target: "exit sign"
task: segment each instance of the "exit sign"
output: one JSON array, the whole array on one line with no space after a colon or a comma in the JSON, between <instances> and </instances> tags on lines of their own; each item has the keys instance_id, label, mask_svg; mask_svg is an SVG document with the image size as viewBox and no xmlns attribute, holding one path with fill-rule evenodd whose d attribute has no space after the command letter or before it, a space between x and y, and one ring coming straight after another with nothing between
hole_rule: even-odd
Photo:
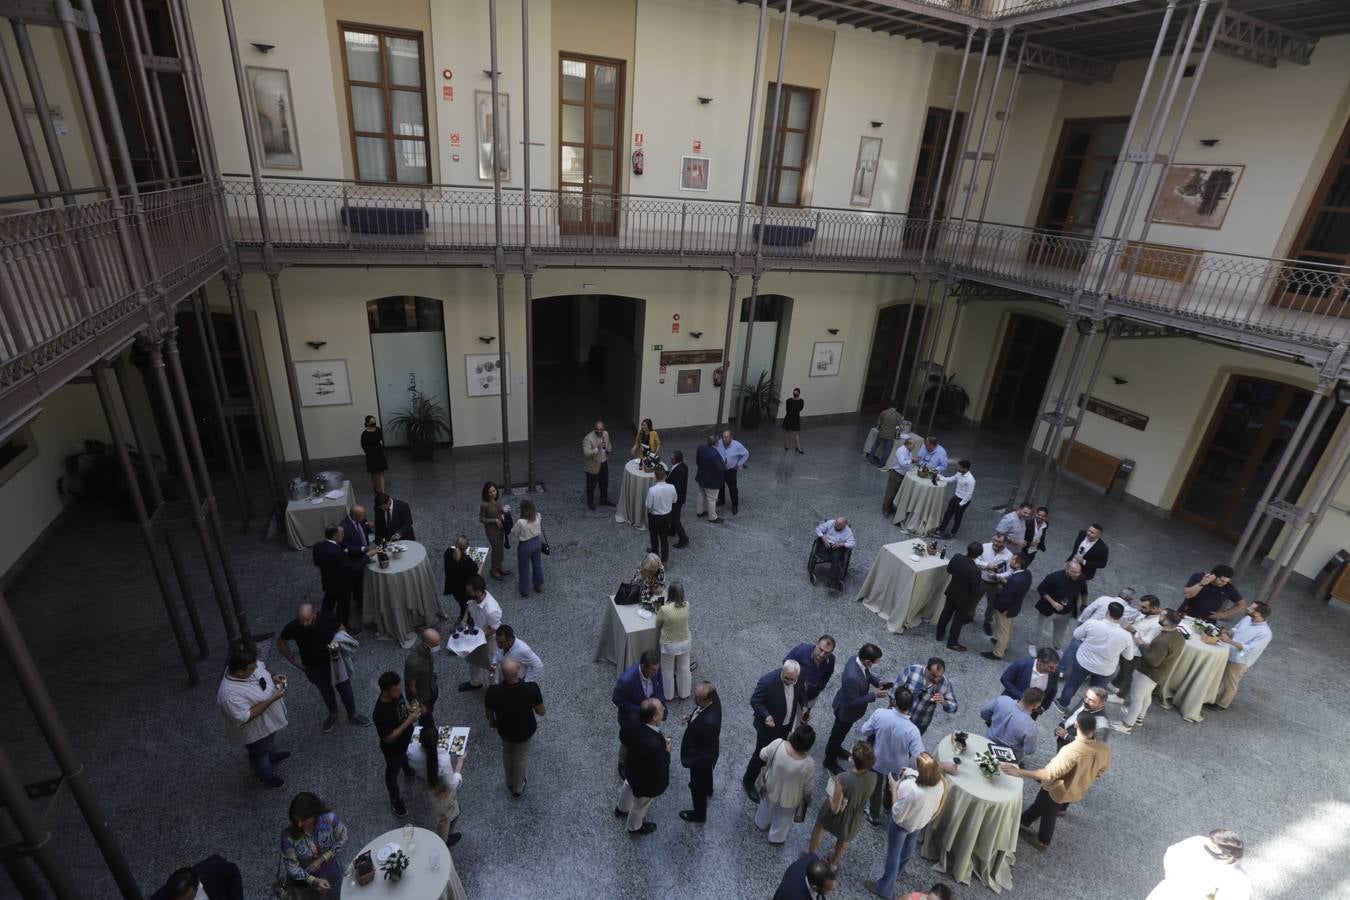
<instances>
[{"instance_id":1,"label":"exit sign","mask_svg":"<svg viewBox=\"0 0 1350 900\"><path fill-rule=\"evenodd\" d=\"M650 348L654 351L659 351L663 350L663 344L653 344Z\"/></svg>"}]
</instances>

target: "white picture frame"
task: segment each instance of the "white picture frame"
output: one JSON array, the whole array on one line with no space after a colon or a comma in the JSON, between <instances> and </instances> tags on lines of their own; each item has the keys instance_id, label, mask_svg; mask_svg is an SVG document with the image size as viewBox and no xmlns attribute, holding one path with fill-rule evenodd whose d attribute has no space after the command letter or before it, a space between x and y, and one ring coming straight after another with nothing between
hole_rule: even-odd
<instances>
[{"instance_id":1,"label":"white picture frame","mask_svg":"<svg viewBox=\"0 0 1350 900\"><path fill-rule=\"evenodd\" d=\"M679 189L685 191L707 192L709 189L710 157L686 155L681 157L681 169Z\"/></svg>"},{"instance_id":2,"label":"white picture frame","mask_svg":"<svg viewBox=\"0 0 1350 900\"><path fill-rule=\"evenodd\" d=\"M839 375L844 345L843 341L814 342L813 347L809 377L830 377Z\"/></svg>"},{"instance_id":3,"label":"white picture frame","mask_svg":"<svg viewBox=\"0 0 1350 900\"><path fill-rule=\"evenodd\" d=\"M294 363L302 407L349 405L353 403L346 359L328 359L324 360L298 361Z\"/></svg>"},{"instance_id":4,"label":"white picture frame","mask_svg":"<svg viewBox=\"0 0 1350 900\"><path fill-rule=\"evenodd\" d=\"M255 122L255 136L261 167L268 168L298 170L302 168L291 88L288 70L249 66L246 71L251 112Z\"/></svg>"},{"instance_id":5,"label":"white picture frame","mask_svg":"<svg viewBox=\"0 0 1350 900\"><path fill-rule=\"evenodd\" d=\"M860 139L858 154L851 184L850 205L860 207L871 207L881 153L882 141L880 137L863 135Z\"/></svg>"},{"instance_id":6,"label":"white picture frame","mask_svg":"<svg viewBox=\"0 0 1350 900\"><path fill-rule=\"evenodd\" d=\"M493 181L492 162L493 123L492 112L492 91L475 91L475 111L478 176L480 181ZM509 181L511 176L509 95L499 91L498 96L500 104L501 117L500 126L502 146L498 155L498 163L503 183Z\"/></svg>"},{"instance_id":7,"label":"white picture frame","mask_svg":"<svg viewBox=\"0 0 1350 900\"><path fill-rule=\"evenodd\" d=\"M506 384L506 393L510 395L510 352L505 355L506 373L499 372L500 358L498 353L465 354L465 367L467 396L472 397L499 396L502 383Z\"/></svg>"}]
</instances>

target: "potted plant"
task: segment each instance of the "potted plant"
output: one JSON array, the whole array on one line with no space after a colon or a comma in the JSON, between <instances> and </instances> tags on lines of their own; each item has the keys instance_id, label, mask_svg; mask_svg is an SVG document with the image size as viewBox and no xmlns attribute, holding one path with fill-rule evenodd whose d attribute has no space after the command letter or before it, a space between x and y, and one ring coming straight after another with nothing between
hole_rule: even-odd
<instances>
[{"instance_id":1,"label":"potted plant","mask_svg":"<svg viewBox=\"0 0 1350 900\"><path fill-rule=\"evenodd\" d=\"M779 384L771 378L766 368L759 375L757 382L751 386L741 385L739 389L741 406L741 415L740 428L757 428L765 419L771 422L780 401L778 392Z\"/></svg>"},{"instance_id":2,"label":"potted plant","mask_svg":"<svg viewBox=\"0 0 1350 900\"><path fill-rule=\"evenodd\" d=\"M949 376L930 375L928 386L924 389L915 418L915 422L926 420L936 406L935 422L945 428L955 425L963 416L970 402L967 392L960 386L954 383L955 373Z\"/></svg>"},{"instance_id":3,"label":"potted plant","mask_svg":"<svg viewBox=\"0 0 1350 900\"><path fill-rule=\"evenodd\" d=\"M400 850L391 854L381 867L384 874L384 880L400 881L410 864L410 858Z\"/></svg>"},{"instance_id":4,"label":"potted plant","mask_svg":"<svg viewBox=\"0 0 1350 900\"><path fill-rule=\"evenodd\" d=\"M434 442L443 436L448 439L451 435L449 423L444 410L439 404L415 391L411 391L409 405L404 411L393 416L388 423L391 434L398 436L405 433L410 444L414 460L429 460L433 457Z\"/></svg>"}]
</instances>

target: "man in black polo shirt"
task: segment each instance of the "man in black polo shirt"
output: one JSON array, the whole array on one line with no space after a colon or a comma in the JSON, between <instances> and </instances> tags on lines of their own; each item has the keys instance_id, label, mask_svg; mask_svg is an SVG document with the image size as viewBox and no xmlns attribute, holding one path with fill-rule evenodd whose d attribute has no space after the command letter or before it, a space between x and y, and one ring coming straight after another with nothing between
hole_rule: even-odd
<instances>
[{"instance_id":1,"label":"man in black polo shirt","mask_svg":"<svg viewBox=\"0 0 1350 900\"><path fill-rule=\"evenodd\" d=\"M1035 656L1037 648L1053 645L1056 650L1062 649L1067 635L1082 608L1082 602L1087 590L1087 582L1080 563L1070 560L1063 569L1047 575L1037 587L1038 599L1034 607L1041 617L1038 623L1037 644L1029 648L1030 654ZM1053 640L1048 634L1053 629Z\"/></svg>"},{"instance_id":2,"label":"man in black polo shirt","mask_svg":"<svg viewBox=\"0 0 1350 900\"><path fill-rule=\"evenodd\" d=\"M379 679L380 695L373 712L372 718L380 740L380 748L385 760L385 781L394 814L400 818L407 817L408 811L402 798L398 777L401 770L411 777L416 775L407 760L407 751L412 735L412 726L421 714L421 708L414 702L411 706L403 699L401 677L395 672L384 672Z\"/></svg>"},{"instance_id":3,"label":"man in black polo shirt","mask_svg":"<svg viewBox=\"0 0 1350 900\"><path fill-rule=\"evenodd\" d=\"M536 717L546 714L541 691L536 682L525 682L521 676L521 666L517 660L507 657L500 664L501 682L489 687L485 695L485 707L489 725L496 729L502 741L502 753L506 779L514 798L521 798L527 780L529 744L537 729Z\"/></svg>"},{"instance_id":4,"label":"man in black polo shirt","mask_svg":"<svg viewBox=\"0 0 1350 900\"><path fill-rule=\"evenodd\" d=\"M283 628L276 640L278 651L294 666L302 670L308 679L320 692L329 713L322 726L323 733L331 731L338 719L335 693L341 697L350 723L359 726L370 726L370 719L357 713L349 677L345 678L334 686L332 682L331 658L328 647L341 627L335 614L327 611L316 611L312 604L304 603L297 609L297 617ZM294 641L299 651L299 661L290 649L289 641Z\"/></svg>"},{"instance_id":5,"label":"man in black polo shirt","mask_svg":"<svg viewBox=\"0 0 1350 900\"><path fill-rule=\"evenodd\" d=\"M1221 564L1212 567L1209 573L1194 573L1188 580L1183 590L1184 601L1178 609L1180 615L1203 619L1223 619L1233 615L1246 615L1246 604L1240 592L1232 582L1234 572L1231 567Z\"/></svg>"}]
</instances>

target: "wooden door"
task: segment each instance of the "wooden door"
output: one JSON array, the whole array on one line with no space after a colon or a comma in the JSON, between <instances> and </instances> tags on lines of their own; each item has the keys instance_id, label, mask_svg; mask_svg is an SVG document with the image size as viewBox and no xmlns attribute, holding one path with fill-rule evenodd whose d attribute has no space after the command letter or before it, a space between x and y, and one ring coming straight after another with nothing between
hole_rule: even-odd
<instances>
[{"instance_id":1,"label":"wooden door","mask_svg":"<svg viewBox=\"0 0 1350 900\"><path fill-rule=\"evenodd\" d=\"M997 431L1026 433L1034 424L1043 406L1043 399L1064 330L1060 324L1035 316L1013 313L1009 318L981 422L983 426Z\"/></svg>"},{"instance_id":2,"label":"wooden door","mask_svg":"<svg viewBox=\"0 0 1350 900\"><path fill-rule=\"evenodd\" d=\"M923 227L932 211L936 207L935 219L940 221L945 214L949 188L960 156L964 134L965 112L955 113L955 131L947 142L947 133L952 124L953 115L950 109L930 107L925 120L907 212L912 224L906 229L905 246L912 247L923 243ZM942 166L942 151L944 146L948 146L946 165ZM942 182L938 183L938 171L942 169Z\"/></svg>"},{"instance_id":3,"label":"wooden door","mask_svg":"<svg viewBox=\"0 0 1350 900\"><path fill-rule=\"evenodd\" d=\"M622 61L563 54L560 59L559 212L560 229L563 234L592 234L612 236L617 233L617 218L623 107L623 65Z\"/></svg>"},{"instance_id":4,"label":"wooden door","mask_svg":"<svg viewBox=\"0 0 1350 900\"><path fill-rule=\"evenodd\" d=\"M1103 206L1129 121L1128 117L1065 119L1037 219L1037 229L1072 238L1090 238L1104 210ZM1039 263L1075 268L1080 267L1085 257L1079 242L1045 238L1034 242L1031 259Z\"/></svg>"},{"instance_id":5,"label":"wooden door","mask_svg":"<svg viewBox=\"0 0 1350 900\"><path fill-rule=\"evenodd\" d=\"M1324 314L1350 316L1350 279L1345 274L1333 271L1334 267L1350 267L1350 120L1347 121L1344 131L1302 224L1290 256L1304 266L1327 271L1311 275L1288 276L1273 298L1278 305Z\"/></svg>"},{"instance_id":6,"label":"wooden door","mask_svg":"<svg viewBox=\"0 0 1350 900\"><path fill-rule=\"evenodd\" d=\"M914 364L925 322L925 308L915 304L907 342L905 342L905 325L910 313L911 304L900 304L883 308L879 312L866 374L860 412L864 414L874 414L888 406L896 381L896 373L900 373L899 393L903 394L904 381Z\"/></svg>"}]
</instances>

